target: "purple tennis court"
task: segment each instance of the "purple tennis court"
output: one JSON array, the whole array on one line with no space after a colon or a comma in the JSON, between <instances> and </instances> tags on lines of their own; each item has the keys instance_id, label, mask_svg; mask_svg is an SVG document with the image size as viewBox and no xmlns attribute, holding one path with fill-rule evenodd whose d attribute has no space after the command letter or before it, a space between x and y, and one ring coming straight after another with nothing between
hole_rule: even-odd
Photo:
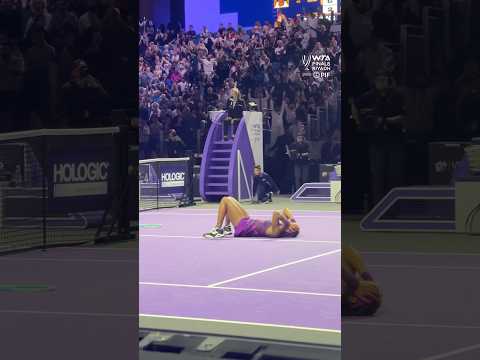
<instances>
[{"instance_id":1,"label":"purple tennis court","mask_svg":"<svg viewBox=\"0 0 480 360\"><path fill-rule=\"evenodd\" d=\"M0 307L2 342L2 354L4 359L21 359L38 358L39 352L48 359L69 359L73 360L103 358L134 358L139 350L131 340L132 326L136 326L137 295L134 291L138 276L138 250L133 246L129 248L85 247L51 248L46 251L36 250L0 256ZM49 291L20 291L8 290L8 284L17 284L10 287L26 285L47 285L53 289ZM119 342L126 345L119 347Z\"/></svg>"},{"instance_id":2,"label":"purple tennis court","mask_svg":"<svg viewBox=\"0 0 480 360\"><path fill-rule=\"evenodd\" d=\"M216 209L198 207L185 209L166 209L140 213L140 297L139 301L141 326L160 328L187 326L189 331L197 325L208 328L212 332L228 329L239 335L253 335L257 331L265 336L267 329L278 336L280 331L287 329L290 339L297 333L297 341L339 342L341 309L340 258L341 243L340 236L340 211L293 210L302 231L297 238L270 239L262 238L235 238L205 239L200 235L209 230L216 220ZM271 219L272 210L250 209L249 213L253 218Z\"/></svg>"}]
</instances>

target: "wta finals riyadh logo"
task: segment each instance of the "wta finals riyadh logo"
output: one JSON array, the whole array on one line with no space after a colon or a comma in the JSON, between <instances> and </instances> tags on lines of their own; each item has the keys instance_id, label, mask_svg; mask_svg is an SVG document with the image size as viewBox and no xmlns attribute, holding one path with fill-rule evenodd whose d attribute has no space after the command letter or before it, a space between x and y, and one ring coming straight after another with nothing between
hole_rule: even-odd
<instances>
[{"instance_id":1,"label":"wta finals riyadh logo","mask_svg":"<svg viewBox=\"0 0 480 360\"><path fill-rule=\"evenodd\" d=\"M302 59L302 63L304 68L303 76L313 76L313 78L317 80L329 78L331 69L330 61L330 57L328 55L320 54L311 54L307 55L303 55Z\"/></svg>"}]
</instances>

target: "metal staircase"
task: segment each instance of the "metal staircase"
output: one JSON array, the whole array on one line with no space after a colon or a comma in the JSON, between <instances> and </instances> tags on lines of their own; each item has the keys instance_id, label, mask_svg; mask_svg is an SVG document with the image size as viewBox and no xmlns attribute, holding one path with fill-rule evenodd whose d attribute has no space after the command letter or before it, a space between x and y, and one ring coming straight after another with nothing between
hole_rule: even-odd
<instances>
[{"instance_id":1,"label":"metal staircase","mask_svg":"<svg viewBox=\"0 0 480 360\"><path fill-rule=\"evenodd\" d=\"M224 140L223 121L226 113L220 113L214 118L207 137L204 149L200 171L200 194L204 201L217 202L224 196L231 196L241 199L243 194L251 192L251 182L248 178L245 180L245 174L252 174L254 163L253 156L244 119L241 120L233 139L231 139L231 133L228 140Z\"/></svg>"}]
</instances>

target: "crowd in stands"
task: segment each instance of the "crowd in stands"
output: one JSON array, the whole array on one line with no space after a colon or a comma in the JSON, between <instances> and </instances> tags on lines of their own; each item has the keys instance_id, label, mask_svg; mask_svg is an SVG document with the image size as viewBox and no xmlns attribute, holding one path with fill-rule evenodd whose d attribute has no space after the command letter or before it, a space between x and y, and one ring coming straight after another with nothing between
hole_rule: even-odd
<instances>
[{"instance_id":1,"label":"crowd in stands","mask_svg":"<svg viewBox=\"0 0 480 360\"><path fill-rule=\"evenodd\" d=\"M218 29L204 29L198 34L191 26L184 30L174 24L156 26L150 19L141 19L139 45L140 51L139 70L140 120L140 156L144 158L179 155L188 150L201 153L210 121L207 111L215 109L225 109L232 88L238 88L246 104L254 100L259 109L267 114L266 119L271 118L263 127L269 131L265 142L272 148L272 156L285 154L285 146L294 143L298 135L304 135L309 114L318 115L321 108L327 108L330 115L329 124L323 126L325 139L339 142L339 108L341 52L340 31L332 31L333 22L328 17L311 14L292 18L280 17L274 22L257 23L250 29L235 28L230 24L220 24ZM312 77L303 76L302 57L313 53L329 55L331 62L331 72L329 78L317 80ZM340 154L339 147L332 147L330 141L329 146L336 151L323 151L331 155L330 162L338 161Z\"/></svg>"},{"instance_id":2,"label":"crowd in stands","mask_svg":"<svg viewBox=\"0 0 480 360\"><path fill-rule=\"evenodd\" d=\"M469 13L467 1L415 0L345 0L342 6L344 73L342 91L345 97L350 99L349 104L343 104L342 120L344 125L342 135L354 151L344 152L344 167L359 177L357 194L361 197L366 193L370 194L370 207L393 187L414 184L426 184L428 180L428 142L437 140L466 141L480 134L480 123L477 114L480 86L478 42L478 38L474 34L474 15ZM375 128L374 122L381 125Z\"/></svg>"},{"instance_id":3,"label":"crowd in stands","mask_svg":"<svg viewBox=\"0 0 480 360\"><path fill-rule=\"evenodd\" d=\"M137 16L133 7L122 1L107 0L0 0L0 114L2 118L2 130L9 131L45 127L85 127L107 125L112 121L112 109L137 109L137 89L136 78Z\"/></svg>"}]
</instances>

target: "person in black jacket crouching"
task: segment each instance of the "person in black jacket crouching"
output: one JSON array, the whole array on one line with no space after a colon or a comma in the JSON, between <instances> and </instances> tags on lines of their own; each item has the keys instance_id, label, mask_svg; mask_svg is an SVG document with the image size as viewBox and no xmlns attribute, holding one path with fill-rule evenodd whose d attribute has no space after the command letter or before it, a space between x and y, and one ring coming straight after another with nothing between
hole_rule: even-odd
<instances>
[{"instance_id":1,"label":"person in black jacket crouching","mask_svg":"<svg viewBox=\"0 0 480 360\"><path fill-rule=\"evenodd\" d=\"M273 193L279 194L279 189L275 182L269 174L265 172L262 172L261 165L256 165L254 169L253 191L254 197L253 203L257 203L261 202L263 203L272 202L272 197Z\"/></svg>"}]
</instances>

